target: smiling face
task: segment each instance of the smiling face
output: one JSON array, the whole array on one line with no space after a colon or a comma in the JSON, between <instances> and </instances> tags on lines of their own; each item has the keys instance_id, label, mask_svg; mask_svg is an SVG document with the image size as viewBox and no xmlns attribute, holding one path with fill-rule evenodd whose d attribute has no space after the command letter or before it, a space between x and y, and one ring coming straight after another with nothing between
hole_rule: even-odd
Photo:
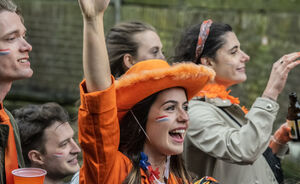
<instances>
[{"instance_id":1,"label":"smiling face","mask_svg":"<svg viewBox=\"0 0 300 184\"><path fill-rule=\"evenodd\" d=\"M63 178L67 176L71 175L75 173L79 170L79 165L77 159L78 154L81 150L76 143L73 138L74 132L69 123L65 122L66 123L55 122L54 124L44 130L44 140L46 140L44 146L45 150L45 154L42 154L43 162L43 168L48 172L47 176L55 178Z\"/></svg>"},{"instance_id":2,"label":"smiling face","mask_svg":"<svg viewBox=\"0 0 300 184\"><path fill-rule=\"evenodd\" d=\"M150 30L146 30L146 31L141 32L134 35L133 38L138 44L137 56L134 59L134 63L139 62L144 60L153 59L163 59L165 58L162 52L162 44L160 39L156 32Z\"/></svg>"},{"instance_id":3,"label":"smiling face","mask_svg":"<svg viewBox=\"0 0 300 184\"><path fill-rule=\"evenodd\" d=\"M225 41L225 44L218 50L217 50L215 59L211 61L211 67L215 70L216 74L215 81L218 83L223 85L227 87L243 82L247 79L246 72L246 62L248 62L250 58L246 53L241 50L239 41L236 36L235 33L231 32L227 32L223 37Z\"/></svg>"},{"instance_id":4,"label":"smiling face","mask_svg":"<svg viewBox=\"0 0 300 184\"><path fill-rule=\"evenodd\" d=\"M7 11L1 11L0 14L0 74L0 82L6 81L11 82L15 80L27 78L31 77L33 72L30 67L29 56L28 54L32 49L31 45L26 42L25 38L26 30L19 16L15 13Z\"/></svg>"},{"instance_id":5,"label":"smiling face","mask_svg":"<svg viewBox=\"0 0 300 184\"><path fill-rule=\"evenodd\" d=\"M186 131L188 127L188 120L189 120L187 112L188 108L188 103L185 91L181 88L170 88L159 93L155 101L151 107L148 116L146 127L146 131L149 137L150 141L146 140L144 147L144 151L146 154L155 153L162 155L174 155L179 154L183 152L183 143Z\"/></svg>"}]
</instances>

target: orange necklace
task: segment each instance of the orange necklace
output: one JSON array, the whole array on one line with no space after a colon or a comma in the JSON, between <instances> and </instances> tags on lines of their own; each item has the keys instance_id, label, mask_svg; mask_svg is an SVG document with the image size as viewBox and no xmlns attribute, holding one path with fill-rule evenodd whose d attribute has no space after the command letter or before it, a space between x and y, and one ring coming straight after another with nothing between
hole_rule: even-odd
<instances>
[{"instance_id":1,"label":"orange necklace","mask_svg":"<svg viewBox=\"0 0 300 184\"><path fill-rule=\"evenodd\" d=\"M234 97L228 94L232 91L231 90L227 90L226 92L226 88L225 86L214 83L210 83L212 84L208 84L196 95L200 97L215 98L219 98L225 100L225 99L229 100L232 104L236 104L239 105L240 103L240 102L239 98L235 97ZM245 114L249 113L248 112L247 108L246 108L243 106L241 107Z\"/></svg>"}]
</instances>

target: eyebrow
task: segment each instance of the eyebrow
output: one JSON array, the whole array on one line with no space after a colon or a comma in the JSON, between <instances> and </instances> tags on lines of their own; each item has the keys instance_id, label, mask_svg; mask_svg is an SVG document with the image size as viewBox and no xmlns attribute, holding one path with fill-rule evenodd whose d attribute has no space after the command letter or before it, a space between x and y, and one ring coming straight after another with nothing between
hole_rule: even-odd
<instances>
[{"instance_id":1,"label":"eyebrow","mask_svg":"<svg viewBox=\"0 0 300 184\"><path fill-rule=\"evenodd\" d=\"M22 34L20 30L16 29L16 30L11 31L5 34L4 35L3 37L15 34L20 34L21 33ZM24 34L28 33L27 32L26 28L23 33Z\"/></svg>"},{"instance_id":2,"label":"eyebrow","mask_svg":"<svg viewBox=\"0 0 300 184\"><path fill-rule=\"evenodd\" d=\"M169 100L165 102L160 106L162 106L168 103L178 104L178 101L173 100ZM186 101L182 104L188 104L188 101Z\"/></svg>"},{"instance_id":3,"label":"eyebrow","mask_svg":"<svg viewBox=\"0 0 300 184\"><path fill-rule=\"evenodd\" d=\"M235 46L230 49L229 50L229 51L233 51L233 50L238 48L238 46Z\"/></svg>"},{"instance_id":4,"label":"eyebrow","mask_svg":"<svg viewBox=\"0 0 300 184\"><path fill-rule=\"evenodd\" d=\"M157 50L155 49L159 50L159 46L154 46L150 49L155 50Z\"/></svg>"},{"instance_id":5,"label":"eyebrow","mask_svg":"<svg viewBox=\"0 0 300 184\"><path fill-rule=\"evenodd\" d=\"M169 100L165 102L160 106L166 105L164 104L171 103L178 104L178 102L174 100Z\"/></svg>"},{"instance_id":6,"label":"eyebrow","mask_svg":"<svg viewBox=\"0 0 300 184\"><path fill-rule=\"evenodd\" d=\"M68 138L64 140L60 142L59 141L59 145L63 144L64 142L68 142L72 139L70 138Z\"/></svg>"}]
</instances>

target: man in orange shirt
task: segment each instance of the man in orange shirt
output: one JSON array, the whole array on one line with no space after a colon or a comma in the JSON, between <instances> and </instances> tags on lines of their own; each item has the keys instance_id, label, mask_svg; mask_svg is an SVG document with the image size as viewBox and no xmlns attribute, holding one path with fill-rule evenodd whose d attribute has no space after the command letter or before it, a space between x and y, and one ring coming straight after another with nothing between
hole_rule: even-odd
<instances>
[{"instance_id":1,"label":"man in orange shirt","mask_svg":"<svg viewBox=\"0 0 300 184\"><path fill-rule=\"evenodd\" d=\"M5 184L13 184L13 179L11 171L19 167L24 166L18 133L18 129L11 114L3 108L3 100L10 89L13 81L21 79L25 79L31 77L33 73L32 69L30 67L29 56L28 54L32 49L31 45L25 40L26 30L23 23L22 18L18 13L16 5L10 0L1 0L0 3L0 141L0 183Z\"/></svg>"}]
</instances>

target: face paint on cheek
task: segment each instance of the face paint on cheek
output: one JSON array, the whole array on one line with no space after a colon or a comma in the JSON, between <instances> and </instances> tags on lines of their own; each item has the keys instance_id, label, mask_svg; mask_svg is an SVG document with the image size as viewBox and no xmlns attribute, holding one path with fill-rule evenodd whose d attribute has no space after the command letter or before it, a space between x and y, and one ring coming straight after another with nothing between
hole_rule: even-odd
<instances>
[{"instance_id":1,"label":"face paint on cheek","mask_svg":"<svg viewBox=\"0 0 300 184\"><path fill-rule=\"evenodd\" d=\"M158 122L160 122L169 121L169 120L168 116L164 115L164 116L157 117L156 120Z\"/></svg>"},{"instance_id":2,"label":"face paint on cheek","mask_svg":"<svg viewBox=\"0 0 300 184\"><path fill-rule=\"evenodd\" d=\"M10 49L0 49L0 56L6 55L10 54Z\"/></svg>"},{"instance_id":3,"label":"face paint on cheek","mask_svg":"<svg viewBox=\"0 0 300 184\"><path fill-rule=\"evenodd\" d=\"M63 153L54 153L53 156L57 158L63 158L64 157Z\"/></svg>"}]
</instances>

